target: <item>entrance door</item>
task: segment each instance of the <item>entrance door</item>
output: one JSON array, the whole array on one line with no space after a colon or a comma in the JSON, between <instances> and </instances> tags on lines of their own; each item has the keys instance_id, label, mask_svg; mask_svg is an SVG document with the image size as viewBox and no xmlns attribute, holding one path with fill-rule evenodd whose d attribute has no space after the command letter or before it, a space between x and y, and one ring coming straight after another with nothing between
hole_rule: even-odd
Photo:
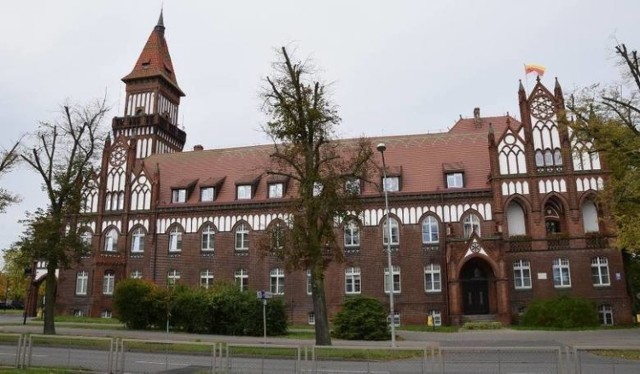
<instances>
[{"instance_id":1,"label":"entrance door","mask_svg":"<svg viewBox=\"0 0 640 374\"><path fill-rule=\"evenodd\" d=\"M493 273L491 269L486 262L479 258L475 258L466 263L463 267L460 274L460 278L462 289L462 300L464 315L486 314L490 314L489 280Z\"/></svg>"},{"instance_id":2,"label":"entrance door","mask_svg":"<svg viewBox=\"0 0 640 374\"><path fill-rule=\"evenodd\" d=\"M464 307L464 314L468 315L481 314L489 314L488 285L488 283L486 279L482 280L468 280L463 283Z\"/></svg>"}]
</instances>

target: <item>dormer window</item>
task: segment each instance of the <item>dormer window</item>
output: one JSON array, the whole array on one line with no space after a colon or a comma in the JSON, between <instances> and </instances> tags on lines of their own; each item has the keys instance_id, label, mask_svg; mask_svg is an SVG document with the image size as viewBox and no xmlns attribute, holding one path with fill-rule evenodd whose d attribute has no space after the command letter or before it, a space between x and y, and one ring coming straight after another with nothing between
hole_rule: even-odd
<instances>
[{"instance_id":1,"label":"dormer window","mask_svg":"<svg viewBox=\"0 0 640 374\"><path fill-rule=\"evenodd\" d=\"M214 201L215 197L215 188L213 187L204 187L200 189L200 200L203 202L210 202Z\"/></svg>"},{"instance_id":2,"label":"dormer window","mask_svg":"<svg viewBox=\"0 0 640 374\"><path fill-rule=\"evenodd\" d=\"M345 182L345 190L347 194L356 195L360 195L361 191L361 183L359 178L354 177L349 179Z\"/></svg>"},{"instance_id":3,"label":"dormer window","mask_svg":"<svg viewBox=\"0 0 640 374\"><path fill-rule=\"evenodd\" d=\"M386 179L385 177L383 181L384 189L388 192L396 192L400 190L400 178L397 176L389 176Z\"/></svg>"},{"instance_id":4,"label":"dormer window","mask_svg":"<svg viewBox=\"0 0 640 374\"><path fill-rule=\"evenodd\" d=\"M252 197L252 186L250 185L238 185L237 188L237 198L238 200L251 199Z\"/></svg>"},{"instance_id":5,"label":"dormer window","mask_svg":"<svg viewBox=\"0 0 640 374\"><path fill-rule=\"evenodd\" d=\"M282 183L272 183L268 185L268 197L271 198L282 198L283 196L284 188L284 184Z\"/></svg>"},{"instance_id":6,"label":"dormer window","mask_svg":"<svg viewBox=\"0 0 640 374\"><path fill-rule=\"evenodd\" d=\"M456 172L452 173L447 173L446 176L447 184L447 188L460 188L464 187L464 182L463 173L461 172Z\"/></svg>"},{"instance_id":7,"label":"dormer window","mask_svg":"<svg viewBox=\"0 0 640 374\"><path fill-rule=\"evenodd\" d=\"M172 203L185 203L186 201L187 192L186 189L175 189L173 190L172 191Z\"/></svg>"}]
</instances>

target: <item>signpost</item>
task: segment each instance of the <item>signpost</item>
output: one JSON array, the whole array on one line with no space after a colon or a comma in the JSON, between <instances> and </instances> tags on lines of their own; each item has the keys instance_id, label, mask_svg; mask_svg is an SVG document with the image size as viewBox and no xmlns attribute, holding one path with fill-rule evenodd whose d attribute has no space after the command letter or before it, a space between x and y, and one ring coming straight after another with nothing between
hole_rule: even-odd
<instances>
[{"instance_id":1,"label":"signpost","mask_svg":"<svg viewBox=\"0 0 640 374\"><path fill-rule=\"evenodd\" d=\"M257 298L261 300L262 300L263 308L263 322L264 340L264 344L268 343L267 342L266 311L267 298L268 299L269 299L273 297L272 293L268 291L257 291Z\"/></svg>"}]
</instances>

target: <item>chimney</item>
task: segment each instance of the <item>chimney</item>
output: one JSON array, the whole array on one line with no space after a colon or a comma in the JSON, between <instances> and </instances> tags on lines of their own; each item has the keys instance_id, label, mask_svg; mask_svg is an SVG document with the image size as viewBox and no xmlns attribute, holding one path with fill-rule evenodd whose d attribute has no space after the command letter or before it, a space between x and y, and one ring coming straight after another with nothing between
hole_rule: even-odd
<instances>
[{"instance_id":1,"label":"chimney","mask_svg":"<svg viewBox=\"0 0 640 374\"><path fill-rule=\"evenodd\" d=\"M195 145L193 148L194 151L202 151L204 149L202 145Z\"/></svg>"},{"instance_id":2,"label":"chimney","mask_svg":"<svg viewBox=\"0 0 640 374\"><path fill-rule=\"evenodd\" d=\"M480 121L480 109L479 107L475 107L473 111L473 114L475 122L477 128L480 128L482 125Z\"/></svg>"}]
</instances>

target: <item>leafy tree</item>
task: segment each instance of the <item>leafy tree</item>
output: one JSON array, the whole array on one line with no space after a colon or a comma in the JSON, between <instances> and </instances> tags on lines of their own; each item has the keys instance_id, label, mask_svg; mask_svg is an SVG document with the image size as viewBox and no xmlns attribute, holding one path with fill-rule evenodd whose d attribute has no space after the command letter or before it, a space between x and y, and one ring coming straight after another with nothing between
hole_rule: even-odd
<instances>
[{"instance_id":1,"label":"leafy tree","mask_svg":"<svg viewBox=\"0 0 640 374\"><path fill-rule=\"evenodd\" d=\"M569 100L568 109L576 118L569 124L578 138L587 143L593 142L593 150L601 153L611 174L601 198L601 202L608 207L618 228L617 247L633 251L640 252L640 228L637 224L640 220L640 64L637 51L629 51L624 43L615 46L615 53L619 63L623 70L623 82L606 86L596 85L582 89Z\"/></svg>"},{"instance_id":2,"label":"leafy tree","mask_svg":"<svg viewBox=\"0 0 640 374\"><path fill-rule=\"evenodd\" d=\"M385 340L390 339L391 335L389 329L389 325L387 321L387 314L383 305L380 301L374 298L359 296L347 298L341 311L337 313L334 319L334 336L338 338L350 340Z\"/></svg>"},{"instance_id":3,"label":"leafy tree","mask_svg":"<svg viewBox=\"0 0 640 374\"><path fill-rule=\"evenodd\" d=\"M61 117L53 122L41 122L39 128L31 137L28 149L21 154L22 160L41 177L43 188L48 198L48 207L38 210L28 218L28 235L23 239L24 243L23 249L28 251L32 259L47 261L47 274L45 282L45 294L46 298L43 333L48 334L55 334L54 309L56 298L56 269L69 266L88 249L82 242L78 228L78 214L81 208L83 187L93 171L93 165L96 160L101 138L100 125L103 118L109 110L104 100L81 106L63 105Z\"/></svg>"},{"instance_id":4,"label":"leafy tree","mask_svg":"<svg viewBox=\"0 0 640 374\"><path fill-rule=\"evenodd\" d=\"M315 317L316 345L331 345L324 287L324 272L330 262L342 259L342 252L336 243L335 222L359 210L356 184L365 182L371 165L372 148L370 143L364 139L340 142L335 140L334 127L340 123L336 106L332 104L324 84L313 80L312 68L301 62L293 63L284 47L279 52L279 58L274 64L275 75L266 78L267 86L263 89L264 109L270 119L263 128L265 132L274 142L274 149L271 158L272 164L267 173L293 180L296 184L289 207L287 224L277 228L282 231L273 236L282 238L276 251L290 269L307 269L311 272L312 295Z\"/></svg>"},{"instance_id":5,"label":"leafy tree","mask_svg":"<svg viewBox=\"0 0 640 374\"><path fill-rule=\"evenodd\" d=\"M25 277L25 269L30 268L33 264L26 251L22 251L21 242L17 242L12 244L10 248L4 250L3 260L4 258L4 272L8 278L10 286L10 298L13 299L26 301L27 289L30 278Z\"/></svg>"}]
</instances>

